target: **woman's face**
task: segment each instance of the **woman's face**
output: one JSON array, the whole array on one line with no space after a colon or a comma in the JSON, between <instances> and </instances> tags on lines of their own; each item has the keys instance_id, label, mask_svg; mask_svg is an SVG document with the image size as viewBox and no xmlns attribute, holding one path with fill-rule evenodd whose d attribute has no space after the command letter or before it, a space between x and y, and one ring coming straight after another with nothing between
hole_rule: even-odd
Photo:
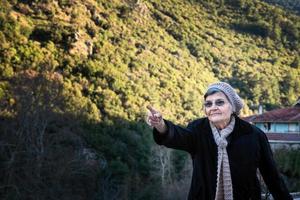
<instances>
[{"instance_id":1,"label":"woman's face","mask_svg":"<svg viewBox=\"0 0 300 200\"><path fill-rule=\"evenodd\" d=\"M224 93L220 92L217 92L213 94L206 97L204 105L205 113L208 118L213 124L218 125L218 124L223 125L223 124L226 125L229 123L231 117L232 111L232 107L230 103Z\"/></svg>"}]
</instances>

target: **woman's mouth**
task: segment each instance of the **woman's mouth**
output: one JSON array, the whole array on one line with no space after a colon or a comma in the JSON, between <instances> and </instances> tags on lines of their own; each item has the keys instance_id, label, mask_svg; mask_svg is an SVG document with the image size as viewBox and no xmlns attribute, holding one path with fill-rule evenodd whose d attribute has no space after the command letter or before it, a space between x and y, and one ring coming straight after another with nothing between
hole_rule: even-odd
<instances>
[{"instance_id":1,"label":"woman's mouth","mask_svg":"<svg viewBox=\"0 0 300 200\"><path fill-rule=\"evenodd\" d=\"M214 116L221 115L221 113L211 113L210 116Z\"/></svg>"}]
</instances>

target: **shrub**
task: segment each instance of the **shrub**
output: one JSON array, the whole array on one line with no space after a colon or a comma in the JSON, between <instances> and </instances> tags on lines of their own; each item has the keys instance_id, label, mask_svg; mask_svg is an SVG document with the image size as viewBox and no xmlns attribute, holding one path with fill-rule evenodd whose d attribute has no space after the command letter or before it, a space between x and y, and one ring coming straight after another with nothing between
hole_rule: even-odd
<instances>
[{"instance_id":1,"label":"shrub","mask_svg":"<svg viewBox=\"0 0 300 200\"><path fill-rule=\"evenodd\" d=\"M274 158L275 158L280 170L287 178L287 182L290 191L299 191L300 189L300 162L300 152L299 148L298 150L279 149L274 152Z\"/></svg>"},{"instance_id":2,"label":"shrub","mask_svg":"<svg viewBox=\"0 0 300 200\"><path fill-rule=\"evenodd\" d=\"M231 27L238 31L243 33L247 33L263 37L264 38L268 36L270 31L270 29L268 23L261 21L257 22L247 22L233 23Z\"/></svg>"}]
</instances>

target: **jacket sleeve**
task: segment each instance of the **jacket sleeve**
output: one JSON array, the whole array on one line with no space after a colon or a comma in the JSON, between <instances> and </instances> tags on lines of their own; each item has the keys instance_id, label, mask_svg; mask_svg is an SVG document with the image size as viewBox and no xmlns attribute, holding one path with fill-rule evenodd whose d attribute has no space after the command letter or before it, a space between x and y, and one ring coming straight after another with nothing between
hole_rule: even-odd
<instances>
[{"instance_id":1,"label":"jacket sleeve","mask_svg":"<svg viewBox=\"0 0 300 200\"><path fill-rule=\"evenodd\" d=\"M266 136L262 131L259 131L260 152L261 156L259 165L259 169L268 188L275 200L291 200L293 199L289 193L289 192L284 182L280 176L280 174L276 166L271 149L270 145Z\"/></svg>"},{"instance_id":2,"label":"jacket sleeve","mask_svg":"<svg viewBox=\"0 0 300 200\"><path fill-rule=\"evenodd\" d=\"M168 128L167 132L163 134L159 133L154 127L153 132L153 136L156 143L160 145L163 145L170 148L187 151L188 152L192 154L195 152L195 145L196 141L195 136L195 123L190 123L186 128L176 125L171 122L167 120L164 120Z\"/></svg>"}]
</instances>

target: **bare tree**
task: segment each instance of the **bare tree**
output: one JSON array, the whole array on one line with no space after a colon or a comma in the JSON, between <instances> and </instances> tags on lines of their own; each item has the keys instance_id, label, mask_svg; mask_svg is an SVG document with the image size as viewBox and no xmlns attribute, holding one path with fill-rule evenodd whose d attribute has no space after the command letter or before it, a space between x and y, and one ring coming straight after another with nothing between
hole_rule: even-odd
<instances>
[{"instance_id":1,"label":"bare tree","mask_svg":"<svg viewBox=\"0 0 300 200\"><path fill-rule=\"evenodd\" d=\"M174 158L174 150L172 150L162 146L154 145L151 152L151 162L153 166L154 170L152 172L153 176L160 177L161 187L161 199L166 200L176 200L186 199L187 197L191 179L192 165L190 159L186 159L183 167L181 171L176 172L175 167L173 162Z\"/></svg>"}]
</instances>

